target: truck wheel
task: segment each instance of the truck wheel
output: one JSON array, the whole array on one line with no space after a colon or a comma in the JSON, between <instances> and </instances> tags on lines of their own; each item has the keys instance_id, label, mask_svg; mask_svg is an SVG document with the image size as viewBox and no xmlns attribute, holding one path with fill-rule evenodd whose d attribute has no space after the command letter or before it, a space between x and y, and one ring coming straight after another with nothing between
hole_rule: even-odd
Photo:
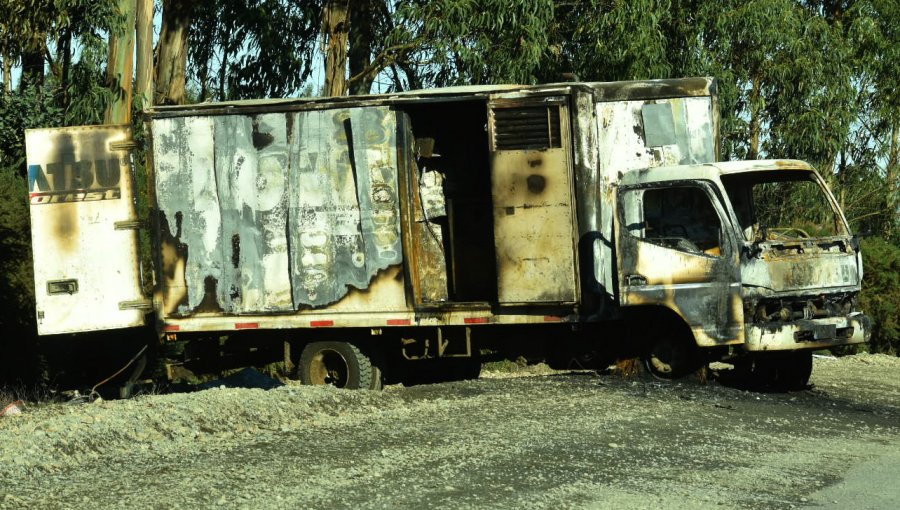
<instances>
[{"instance_id":1,"label":"truck wheel","mask_svg":"<svg viewBox=\"0 0 900 510\"><path fill-rule=\"evenodd\" d=\"M795 391L805 389L808 383L812 370L812 351L807 350L782 353L775 353L768 356L762 356L754 360L750 372L751 381L761 388L777 391Z\"/></svg>"},{"instance_id":2,"label":"truck wheel","mask_svg":"<svg viewBox=\"0 0 900 510\"><path fill-rule=\"evenodd\" d=\"M382 388L382 376L381 371L377 365L372 363L372 359L361 351L358 347L348 342L333 341L311 342L305 346L298 361L297 374L302 383L310 385L332 385L339 388L354 389L369 389L376 390Z\"/></svg>"},{"instance_id":3,"label":"truck wheel","mask_svg":"<svg viewBox=\"0 0 900 510\"><path fill-rule=\"evenodd\" d=\"M654 340L642 358L647 371L656 378L669 380L680 378L697 370L701 364L700 357L696 347L691 340L672 335L667 335Z\"/></svg>"}]
</instances>

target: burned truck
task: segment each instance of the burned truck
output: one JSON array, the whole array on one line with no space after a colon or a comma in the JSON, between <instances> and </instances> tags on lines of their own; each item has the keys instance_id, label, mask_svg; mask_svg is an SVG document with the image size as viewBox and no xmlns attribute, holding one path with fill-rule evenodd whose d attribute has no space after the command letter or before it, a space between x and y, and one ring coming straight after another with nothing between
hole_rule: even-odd
<instances>
[{"instance_id":1,"label":"burned truck","mask_svg":"<svg viewBox=\"0 0 900 510\"><path fill-rule=\"evenodd\" d=\"M99 126L27 131L27 144L39 333L52 334L132 327L154 320L160 345L185 345L169 367L216 354L228 342L256 351L272 346L303 382L370 389L414 374L431 381L477 377L482 351L540 346L545 357L559 363L600 352L640 354L653 375L678 378L709 360L727 359L750 366L756 377L796 388L810 378L811 350L864 342L869 320L856 309L862 271L859 249L835 200L816 170L799 160L720 162L716 82L708 77L630 82L460 87L371 96L243 101L157 107L144 112L148 217L138 217L132 157L135 146L128 126ZM142 271L139 232L149 232L152 271ZM818 201L816 208L786 209L798 191Z\"/></svg>"}]
</instances>

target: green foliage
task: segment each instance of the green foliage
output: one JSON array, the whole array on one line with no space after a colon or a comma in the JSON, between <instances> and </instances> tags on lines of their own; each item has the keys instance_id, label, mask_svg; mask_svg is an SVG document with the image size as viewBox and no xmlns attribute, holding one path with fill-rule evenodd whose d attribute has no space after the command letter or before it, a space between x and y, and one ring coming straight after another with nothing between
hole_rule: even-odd
<instances>
[{"instance_id":1,"label":"green foliage","mask_svg":"<svg viewBox=\"0 0 900 510\"><path fill-rule=\"evenodd\" d=\"M673 59L680 57L668 47L677 32L673 2L666 0L640 0L625 2L613 0L591 0L582 2L557 2L556 22L557 49L563 59L558 71L575 71L582 80L611 81L633 79L664 78L675 74Z\"/></svg>"},{"instance_id":2,"label":"green foliage","mask_svg":"<svg viewBox=\"0 0 900 510\"><path fill-rule=\"evenodd\" d=\"M61 111L55 104L47 90L37 90L29 87L9 94L0 94L0 167L5 172L24 175L25 161L24 130L29 128L50 127L61 125L63 119Z\"/></svg>"},{"instance_id":3,"label":"green foliage","mask_svg":"<svg viewBox=\"0 0 900 510\"><path fill-rule=\"evenodd\" d=\"M414 74L416 84L424 87L464 84L507 83L536 83L542 66L553 59L548 32L553 22L553 3L549 0L401 0L395 3L393 29L386 37L382 51L393 51L396 59L403 61L408 74Z\"/></svg>"},{"instance_id":4,"label":"green foliage","mask_svg":"<svg viewBox=\"0 0 900 510\"><path fill-rule=\"evenodd\" d=\"M214 96L217 100L283 96L296 91L310 75L320 24L321 7L318 2L297 2L286 0L208 0L196 3L189 39L190 72L198 87L197 94L201 101Z\"/></svg>"},{"instance_id":5,"label":"green foliage","mask_svg":"<svg viewBox=\"0 0 900 510\"><path fill-rule=\"evenodd\" d=\"M25 179L24 128L59 125L62 113L53 105L50 96L30 87L12 94L0 94L0 329L3 333L0 337L0 350L3 354L5 367L0 372L0 382L27 379L33 379L37 370L31 247L27 201L28 193Z\"/></svg>"},{"instance_id":6,"label":"green foliage","mask_svg":"<svg viewBox=\"0 0 900 510\"><path fill-rule=\"evenodd\" d=\"M861 244L865 272L860 302L860 308L871 317L874 323L872 337L870 345L873 352L900 353L900 246L892 244L881 238L864 239Z\"/></svg>"}]
</instances>

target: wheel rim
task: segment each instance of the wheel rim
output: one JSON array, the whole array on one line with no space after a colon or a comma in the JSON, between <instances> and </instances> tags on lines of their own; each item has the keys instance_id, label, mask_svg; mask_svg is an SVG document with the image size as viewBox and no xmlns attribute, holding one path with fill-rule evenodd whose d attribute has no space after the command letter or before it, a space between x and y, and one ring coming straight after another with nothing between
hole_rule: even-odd
<instances>
[{"instance_id":1,"label":"wheel rim","mask_svg":"<svg viewBox=\"0 0 900 510\"><path fill-rule=\"evenodd\" d=\"M645 360L645 364L649 372L655 377L663 379L669 379L673 378L673 365L671 356L671 352L663 353L654 350Z\"/></svg>"},{"instance_id":2,"label":"wheel rim","mask_svg":"<svg viewBox=\"0 0 900 510\"><path fill-rule=\"evenodd\" d=\"M349 379L350 367L345 357L340 353L334 350L324 350L314 355L310 362L310 383L316 385L332 385L341 388L346 387Z\"/></svg>"},{"instance_id":3,"label":"wheel rim","mask_svg":"<svg viewBox=\"0 0 900 510\"><path fill-rule=\"evenodd\" d=\"M668 339L664 339L655 344L652 349L644 359L645 365L652 376L661 379L672 379L677 378L690 372L690 367L692 363L692 357L688 347L679 342Z\"/></svg>"}]
</instances>

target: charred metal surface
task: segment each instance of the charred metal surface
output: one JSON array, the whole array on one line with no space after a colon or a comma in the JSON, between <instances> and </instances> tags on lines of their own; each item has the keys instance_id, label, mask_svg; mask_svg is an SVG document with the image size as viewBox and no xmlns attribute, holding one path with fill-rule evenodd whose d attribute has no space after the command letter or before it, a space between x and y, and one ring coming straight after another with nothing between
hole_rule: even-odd
<instances>
[{"instance_id":1,"label":"charred metal surface","mask_svg":"<svg viewBox=\"0 0 900 510\"><path fill-rule=\"evenodd\" d=\"M568 109L564 98L555 97L521 101L496 100L490 103L489 130L496 142L491 157L491 165L494 229L498 274L498 298L500 303L557 302L575 302L577 295L573 217L569 151L565 147L569 147ZM536 147L532 149L504 149L504 147ZM561 137L563 142L555 141L554 137Z\"/></svg>"},{"instance_id":2,"label":"charred metal surface","mask_svg":"<svg viewBox=\"0 0 900 510\"><path fill-rule=\"evenodd\" d=\"M422 173L417 160L415 137L409 116L404 113L398 113L398 124L401 177L401 188L404 192L401 197L403 221L408 234L405 246L410 256L405 261L411 276L411 284L415 302L422 305L438 305L448 301L448 273L441 229L430 220L423 205L420 178ZM424 151L424 156L431 157L431 148ZM426 145L433 147L434 140L430 139Z\"/></svg>"},{"instance_id":3,"label":"charred metal surface","mask_svg":"<svg viewBox=\"0 0 900 510\"><path fill-rule=\"evenodd\" d=\"M680 315L693 331L698 345L704 346L743 343L743 318L738 251L734 242L726 233L730 227L725 211L712 201L713 194L709 186L678 181L669 187L625 189L621 191L619 250L620 284L624 304L631 306L665 306ZM657 219L679 228L668 228L663 224L656 224L649 214L652 210L649 200L645 204L645 195L656 190L694 200L674 204L665 210L658 210L665 215ZM697 224L704 215L704 209L708 216L706 221L720 229L716 236L708 235L716 246L696 245L689 240L698 236L687 234L697 232L702 226Z\"/></svg>"},{"instance_id":4,"label":"charred metal surface","mask_svg":"<svg viewBox=\"0 0 900 510\"><path fill-rule=\"evenodd\" d=\"M187 314L198 308L206 294L206 281L208 276L217 282L224 282L223 252L221 244L222 220L214 163L214 123L212 118L200 117L186 117L155 122L153 126L154 142L153 153L157 201L159 213L159 239L162 258L164 309L167 313Z\"/></svg>"},{"instance_id":5,"label":"charred metal surface","mask_svg":"<svg viewBox=\"0 0 900 510\"><path fill-rule=\"evenodd\" d=\"M214 149L216 186L219 192L219 212L221 219L222 279L215 291L216 299L227 313L246 313L262 311L288 311L293 309L290 281L285 276L288 271L287 155L288 151L287 122L284 114L270 114L253 117L235 116L216 117L214 123Z\"/></svg>"},{"instance_id":6,"label":"charred metal surface","mask_svg":"<svg viewBox=\"0 0 900 510\"><path fill-rule=\"evenodd\" d=\"M505 94L533 95L544 96L568 92L575 84L568 82L533 86L521 85L492 85L462 86L410 91L382 95L246 100L215 103L205 103L182 106L156 106L148 112L153 118L193 115L195 111L205 115L224 114L272 113L322 108L347 108L366 106L398 105L408 103L444 102L480 98L487 99L490 95ZM688 78L616 82L594 82L579 84L591 88L598 99L604 101L638 100L677 97L715 96L717 92L716 80L712 78L692 77Z\"/></svg>"},{"instance_id":7,"label":"charred metal surface","mask_svg":"<svg viewBox=\"0 0 900 510\"><path fill-rule=\"evenodd\" d=\"M291 258L294 284L294 297L297 302L320 306L335 302L346 294L348 285L363 289L378 271L401 261L398 201L394 115L386 109L351 109L296 113L290 165L297 170L291 173L291 206L292 214L291 243L295 248Z\"/></svg>"},{"instance_id":8,"label":"charred metal surface","mask_svg":"<svg viewBox=\"0 0 900 510\"><path fill-rule=\"evenodd\" d=\"M716 335L697 326L704 322L712 324L715 318L710 303L704 318L695 314L705 306L698 301L680 297L689 295L689 287L729 281L728 289L707 293L728 296L715 306L729 321L743 320L743 345L748 350L815 348L862 342L868 331L867 318L855 310L855 298L859 291L859 253L848 234L817 238L807 237L755 240L745 237L744 227L754 222L735 207L749 207L736 197L726 200L735 190L722 183L758 182L792 180L791 172L816 173L806 163L782 160L776 161L734 162L640 170L626 174L620 183L632 191L623 191L621 204L623 248L618 255L627 304L661 304L678 312L693 327L698 344L713 343ZM713 199L724 207L718 211L728 243L721 248L724 259L727 245L733 246L734 261L729 255L732 274L716 271L716 262L700 254L671 252L690 251L668 239L627 240L629 236L639 239L650 226L638 212L643 210L641 188L655 187L661 189L694 185L702 180L714 184L704 185ZM832 196L822 187L841 222L845 222ZM652 278L654 268L665 268L663 278ZM669 215L667 221L686 224L688 220ZM703 274L708 275L709 283L703 281ZM822 182L815 174L811 180Z\"/></svg>"},{"instance_id":9,"label":"charred metal surface","mask_svg":"<svg viewBox=\"0 0 900 510\"><path fill-rule=\"evenodd\" d=\"M130 150L133 146L130 127L124 126L80 126L55 129L26 130L27 170L31 219L38 332L42 335L128 327L143 324L143 313L129 304L142 301L136 231L131 228L116 228L116 225L134 225L137 221Z\"/></svg>"},{"instance_id":10,"label":"charred metal surface","mask_svg":"<svg viewBox=\"0 0 900 510\"><path fill-rule=\"evenodd\" d=\"M673 79L638 81L630 81L590 84L594 90L598 100L605 101L629 101L663 98L714 96L717 94L717 85L715 80L710 78L683 78L681 79Z\"/></svg>"},{"instance_id":11,"label":"charred metal surface","mask_svg":"<svg viewBox=\"0 0 900 510\"><path fill-rule=\"evenodd\" d=\"M770 351L824 348L841 345L862 343L868 341L871 330L871 319L858 312L839 316L815 319L802 319L788 322L782 321L767 323L748 324L747 328L745 348L749 351Z\"/></svg>"},{"instance_id":12,"label":"charred metal surface","mask_svg":"<svg viewBox=\"0 0 900 510\"><path fill-rule=\"evenodd\" d=\"M159 244L162 261L164 312L186 315L202 312L237 314L293 311L305 307L318 307L338 301L351 288L365 289L378 272L401 262L396 144L394 113L385 108L361 108L248 116L182 117L153 120L155 180L160 216Z\"/></svg>"}]
</instances>

